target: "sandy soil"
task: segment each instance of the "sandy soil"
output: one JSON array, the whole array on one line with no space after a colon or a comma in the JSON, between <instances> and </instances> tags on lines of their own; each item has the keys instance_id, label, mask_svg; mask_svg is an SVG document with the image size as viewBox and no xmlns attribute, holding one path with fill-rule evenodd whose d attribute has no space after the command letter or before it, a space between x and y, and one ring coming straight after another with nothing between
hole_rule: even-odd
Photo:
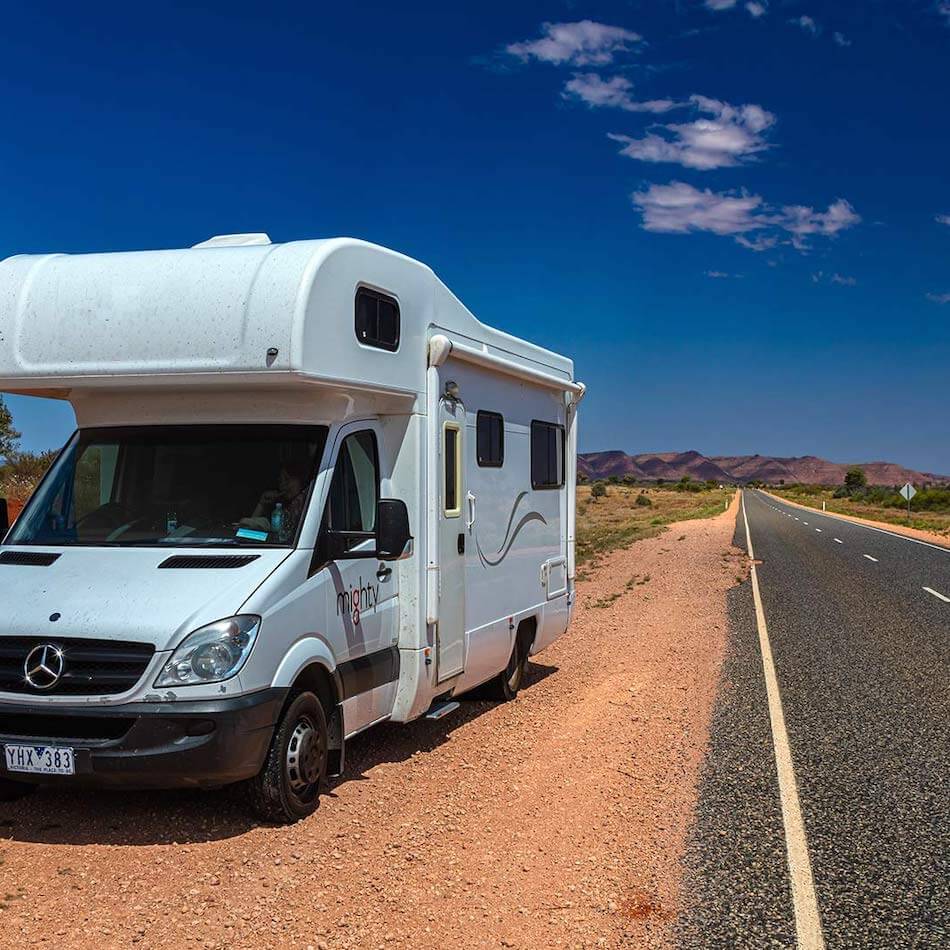
<instances>
[{"instance_id":1,"label":"sandy soil","mask_svg":"<svg viewBox=\"0 0 950 950\"><path fill-rule=\"evenodd\" d=\"M255 827L238 803L221 794L71 794L44 792L19 803L0 805L0 946L420 947L667 946L678 905L681 856L693 808L726 637L725 593L746 571L741 555L731 544L736 505L718 518L676 524L664 535L613 553L579 589L579 607L568 635L536 659L526 688L511 704L464 703L461 711L442 721L380 727L350 744L347 778L332 789L313 818L289 828Z\"/></svg>"},{"instance_id":2,"label":"sandy soil","mask_svg":"<svg viewBox=\"0 0 950 950\"><path fill-rule=\"evenodd\" d=\"M902 525L834 512L828 511L822 513L832 517L836 517L845 520L868 525L941 546L950 548L950 539L946 535ZM763 494L769 495L777 500L808 511L814 511L819 510L780 496L775 495L763 490Z\"/></svg>"}]
</instances>

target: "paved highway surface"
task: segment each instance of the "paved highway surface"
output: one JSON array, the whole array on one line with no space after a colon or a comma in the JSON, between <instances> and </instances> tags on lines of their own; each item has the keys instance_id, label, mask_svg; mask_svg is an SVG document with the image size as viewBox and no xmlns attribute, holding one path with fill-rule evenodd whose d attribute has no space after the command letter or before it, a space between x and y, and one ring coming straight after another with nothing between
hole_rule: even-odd
<instances>
[{"instance_id":1,"label":"paved highway surface","mask_svg":"<svg viewBox=\"0 0 950 950\"><path fill-rule=\"evenodd\" d=\"M802 939L791 891L787 846L797 833L776 779L776 731L770 718L753 592L748 581L735 590L730 602L731 644L713 727L712 749L701 784L699 821L687 855L690 907L683 922L683 943L692 946L788 946L867 947L936 947L950 944L950 551L786 504L760 492L745 491L745 506L767 631L801 816L799 828L812 874L798 895L810 890L821 920L817 943ZM735 543L746 548L746 524L740 511Z\"/></svg>"}]
</instances>

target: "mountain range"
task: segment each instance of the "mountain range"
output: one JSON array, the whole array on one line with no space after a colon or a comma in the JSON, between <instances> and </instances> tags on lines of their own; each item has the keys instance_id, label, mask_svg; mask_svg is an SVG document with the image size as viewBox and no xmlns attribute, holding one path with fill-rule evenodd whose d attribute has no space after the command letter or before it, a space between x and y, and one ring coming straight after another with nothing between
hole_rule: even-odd
<instances>
[{"instance_id":1,"label":"mountain range","mask_svg":"<svg viewBox=\"0 0 950 950\"><path fill-rule=\"evenodd\" d=\"M815 456L779 457L758 455L744 456L705 456L696 451L630 454L617 450L579 454L578 459L578 473L590 480L629 476L639 481L678 481L688 475L695 481L714 480L718 482L743 483L758 481L774 484L783 482L787 484L798 483L836 485L842 484L847 470L855 465L862 467L870 485L901 485L907 482L918 484L950 483L950 477L912 470L892 462L836 463Z\"/></svg>"}]
</instances>

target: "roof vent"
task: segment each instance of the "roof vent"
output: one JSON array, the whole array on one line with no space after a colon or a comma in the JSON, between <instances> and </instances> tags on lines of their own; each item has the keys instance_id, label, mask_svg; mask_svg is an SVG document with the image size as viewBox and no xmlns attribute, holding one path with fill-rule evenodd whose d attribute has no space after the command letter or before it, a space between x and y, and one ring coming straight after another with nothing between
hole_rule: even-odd
<instances>
[{"instance_id":1,"label":"roof vent","mask_svg":"<svg viewBox=\"0 0 950 950\"><path fill-rule=\"evenodd\" d=\"M207 240L194 245L193 248L232 247L262 245L270 245L272 242L268 234L261 232L259 233L244 233L214 236Z\"/></svg>"},{"instance_id":2,"label":"roof vent","mask_svg":"<svg viewBox=\"0 0 950 950\"><path fill-rule=\"evenodd\" d=\"M170 557L159 565L159 569L233 569L243 567L257 559L260 555L216 556L193 556L179 555Z\"/></svg>"}]
</instances>

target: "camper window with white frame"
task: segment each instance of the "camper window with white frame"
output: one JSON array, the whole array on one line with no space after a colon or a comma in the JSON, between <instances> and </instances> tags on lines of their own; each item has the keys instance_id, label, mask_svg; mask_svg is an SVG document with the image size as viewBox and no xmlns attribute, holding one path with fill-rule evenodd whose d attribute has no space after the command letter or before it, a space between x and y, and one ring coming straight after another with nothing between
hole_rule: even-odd
<instances>
[{"instance_id":1,"label":"camper window with white frame","mask_svg":"<svg viewBox=\"0 0 950 950\"><path fill-rule=\"evenodd\" d=\"M461 478L460 455L461 429L454 423L445 423L443 430L443 502L444 514L449 517L458 517L461 513Z\"/></svg>"}]
</instances>

